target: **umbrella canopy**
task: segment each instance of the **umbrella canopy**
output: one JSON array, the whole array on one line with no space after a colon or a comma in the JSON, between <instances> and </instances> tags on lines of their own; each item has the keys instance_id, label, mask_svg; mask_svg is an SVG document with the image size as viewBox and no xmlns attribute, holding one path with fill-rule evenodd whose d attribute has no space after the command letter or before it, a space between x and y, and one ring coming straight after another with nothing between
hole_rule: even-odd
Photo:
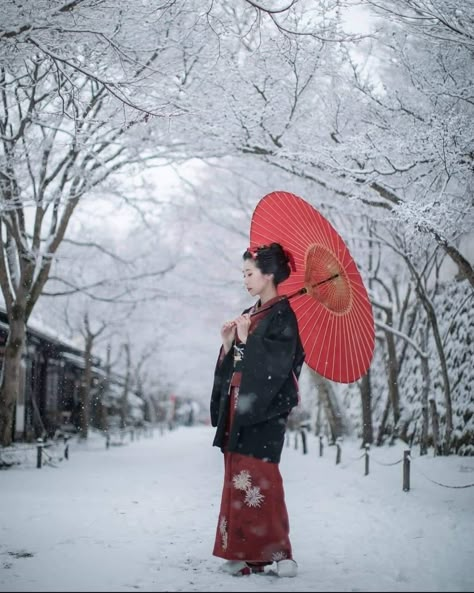
<instances>
[{"instance_id":1,"label":"umbrella canopy","mask_svg":"<svg viewBox=\"0 0 474 593\"><path fill-rule=\"evenodd\" d=\"M372 360L375 340L373 311L358 269L345 243L331 224L311 205L292 193L277 191L264 196L257 205L252 216L250 232L250 248L274 242L280 243L290 254L294 270L288 279L278 286L279 295L287 295L297 317L301 339L306 353L305 363L321 375L336 382L345 383L354 382L366 373Z\"/></svg>"}]
</instances>

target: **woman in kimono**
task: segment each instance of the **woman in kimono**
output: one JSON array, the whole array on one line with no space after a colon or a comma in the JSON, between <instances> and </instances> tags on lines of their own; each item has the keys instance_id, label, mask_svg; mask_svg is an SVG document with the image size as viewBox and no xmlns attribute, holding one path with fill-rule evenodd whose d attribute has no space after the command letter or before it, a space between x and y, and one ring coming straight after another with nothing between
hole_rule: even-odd
<instances>
[{"instance_id":1,"label":"woman in kimono","mask_svg":"<svg viewBox=\"0 0 474 593\"><path fill-rule=\"evenodd\" d=\"M283 446L288 415L298 403L298 380L304 358L296 317L285 296L278 296L277 285L290 276L289 256L277 242L253 250L249 249L243 254L243 271L245 287L252 297L259 297L258 301L234 320L224 323L221 329L222 345L216 366L210 407L212 424L216 429L213 445L220 447L224 455L224 483L213 554L226 560L222 567L225 572L239 576L264 571L264 566L275 563L278 576L296 576L297 565L293 558L289 534L289 523L279 465Z\"/></svg>"}]
</instances>

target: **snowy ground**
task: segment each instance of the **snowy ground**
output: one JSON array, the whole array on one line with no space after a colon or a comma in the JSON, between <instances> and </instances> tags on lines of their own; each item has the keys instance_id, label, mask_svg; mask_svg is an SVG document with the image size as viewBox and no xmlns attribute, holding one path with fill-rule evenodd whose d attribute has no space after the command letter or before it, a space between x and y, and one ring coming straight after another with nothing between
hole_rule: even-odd
<instances>
[{"instance_id":1,"label":"snowy ground","mask_svg":"<svg viewBox=\"0 0 474 593\"><path fill-rule=\"evenodd\" d=\"M221 453L211 446L213 430L205 426L178 429L106 449L102 438L93 438L84 446L71 441L69 460L38 469L31 463L0 471L0 591L13 591L342 591L472 591L474 587L474 486L474 459L453 456L448 458L418 457L416 450L412 452L409 492L402 489L402 445L383 449L374 448L370 455L370 473L364 476L364 460L356 442L343 442L341 463L336 465L336 447L326 447L320 458L316 438L309 434L307 455L302 454L301 442L295 450L293 436L284 450L281 469L284 478L294 554L300 573L295 579L280 579L270 574L236 578L218 572L221 560L211 555L220 500L223 468Z\"/></svg>"}]
</instances>

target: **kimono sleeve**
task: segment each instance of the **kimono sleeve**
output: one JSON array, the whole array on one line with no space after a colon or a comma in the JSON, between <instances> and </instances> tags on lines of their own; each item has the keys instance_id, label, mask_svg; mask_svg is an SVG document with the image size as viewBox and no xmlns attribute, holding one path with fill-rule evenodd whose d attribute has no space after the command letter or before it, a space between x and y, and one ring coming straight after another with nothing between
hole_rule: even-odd
<instances>
[{"instance_id":1,"label":"kimono sleeve","mask_svg":"<svg viewBox=\"0 0 474 593\"><path fill-rule=\"evenodd\" d=\"M240 425L248 425L258 423L268 418L272 407L281 410L285 409L289 412L292 406L290 402L286 403L275 401L278 397L282 397L281 391L283 386L292 375L299 338L297 321L292 310L278 312L272 320L268 330L263 336L257 332L250 334L247 340L237 407L237 411Z\"/></svg>"},{"instance_id":2,"label":"kimono sleeve","mask_svg":"<svg viewBox=\"0 0 474 593\"><path fill-rule=\"evenodd\" d=\"M211 426L217 426L223 387L225 390L228 379L232 371L233 361L232 347L226 354L224 351L222 347L221 347L214 371L214 378L211 396L210 407Z\"/></svg>"}]
</instances>

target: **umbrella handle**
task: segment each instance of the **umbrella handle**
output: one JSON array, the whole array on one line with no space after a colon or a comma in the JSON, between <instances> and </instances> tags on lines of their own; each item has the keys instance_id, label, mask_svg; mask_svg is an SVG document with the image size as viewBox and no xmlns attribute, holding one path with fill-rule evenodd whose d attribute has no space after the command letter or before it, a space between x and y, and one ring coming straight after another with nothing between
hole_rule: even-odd
<instances>
[{"instance_id":1,"label":"umbrella handle","mask_svg":"<svg viewBox=\"0 0 474 593\"><path fill-rule=\"evenodd\" d=\"M318 282L312 285L312 289L313 288L316 286L318 286L330 281L338 277L339 277L340 274L337 273L324 280Z\"/></svg>"},{"instance_id":2,"label":"umbrella handle","mask_svg":"<svg viewBox=\"0 0 474 593\"><path fill-rule=\"evenodd\" d=\"M308 288L306 287L302 287L302 288L298 290L292 294L287 297L289 299L294 297L297 296L303 295L308 293ZM315 283L311 285L311 288L324 284L340 276L338 275L340 274L335 274L324 280Z\"/></svg>"},{"instance_id":3,"label":"umbrella handle","mask_svg":"<svg viewBox=\"0 0 474 593\"><path fill-rule=\"evenodd\" d=\"M296 296L300 296L308 293L308 287L302 287L302 288L289 295L282 296L280 300L284 298L290 299ZM318 282L312 285L311 284L311 288L321 285L330 281L340 276L339 274L335 274L330 277L324 280ZM265 306L250 314L250 316L256 315L256 314L261 312L274 306L277 303L272 303L271 305Z\"/></svg>"}]
</instances>

